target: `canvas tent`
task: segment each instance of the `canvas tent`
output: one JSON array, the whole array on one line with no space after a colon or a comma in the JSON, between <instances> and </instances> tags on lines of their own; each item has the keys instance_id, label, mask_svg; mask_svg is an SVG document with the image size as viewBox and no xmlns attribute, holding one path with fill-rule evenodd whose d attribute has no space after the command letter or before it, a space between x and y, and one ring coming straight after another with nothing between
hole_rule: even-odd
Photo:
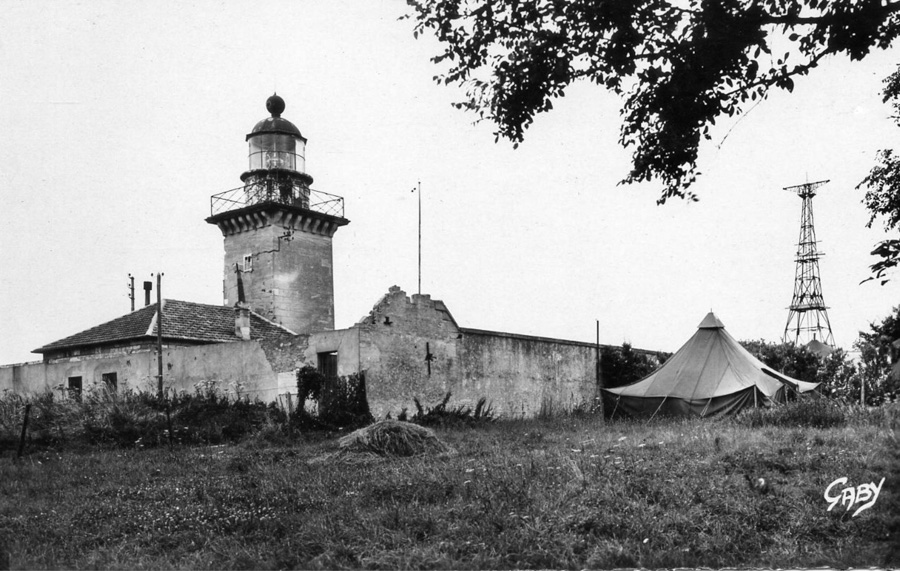
<instances>
[{"instance_id":1,"label":"canvas tent","mask_svg":"<svg viewBox=\"0 0 900 571\"><path fill-rule=\"evenodd\" d=\"M647 377L630 385L609 389L603 389L607 412L613 416L651 417L660 415L679 416L713 416L734 414L747 407L762 406L784 402L787 389L802 393L814 390L819 384L799 381L771 369L752 355L729 334L720 320L711 311L701 322L697 331L663 366Z\"/></svg>"}]
</instances>

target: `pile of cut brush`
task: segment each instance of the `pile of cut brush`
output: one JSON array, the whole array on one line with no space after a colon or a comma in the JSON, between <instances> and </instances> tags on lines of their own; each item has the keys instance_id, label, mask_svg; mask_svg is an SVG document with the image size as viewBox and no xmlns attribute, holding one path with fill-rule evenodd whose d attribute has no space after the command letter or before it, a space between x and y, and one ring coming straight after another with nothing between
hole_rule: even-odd
<instances>
[{"instance_id":1,"label":"pile of cut brush","mask_svg":"<svg viewBox=\"0 0 900 571\"><path fill-rule=\"evenodd\" d=\"M315 460L317 462L329 460L363 460L376 457L407 457L427 455L441 456L451 455L456 451L439 439L432 430L408 422L393 420L382 420L344 436L338 442L338 451Z\"/></svg>"}]
</instances>

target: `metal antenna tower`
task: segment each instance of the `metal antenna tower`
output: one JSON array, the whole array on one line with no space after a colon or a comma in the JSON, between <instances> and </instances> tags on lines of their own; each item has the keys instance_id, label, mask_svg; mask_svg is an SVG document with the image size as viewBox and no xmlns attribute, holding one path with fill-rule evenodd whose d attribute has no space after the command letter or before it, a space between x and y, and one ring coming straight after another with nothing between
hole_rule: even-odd
<instances>
[{"instance_id":1,"label":"metal antenna tower","mask_svg":"<svg viewBox=\"0 0 900 571\"><path fill-rule=\"evenodd\" d=\"M817 340L829 346L834 347L834 341L822 294L818 261L822 254L817 251L812 202L816 189L830 181L826 180L787 187L783 189L795 193L802 198L801 226L796 261L794 292L784 333L783 342L798 345L805 345L813 340Z\"/></svg>"}]
</instances>

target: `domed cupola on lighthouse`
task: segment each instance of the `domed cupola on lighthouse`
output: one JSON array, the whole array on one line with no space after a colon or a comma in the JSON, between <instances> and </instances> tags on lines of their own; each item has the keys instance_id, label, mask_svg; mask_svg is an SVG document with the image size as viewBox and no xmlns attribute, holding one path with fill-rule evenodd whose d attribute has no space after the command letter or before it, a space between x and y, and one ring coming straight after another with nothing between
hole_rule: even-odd
<instances>
[{"instance_id":1,"label":"domed cupola on lighthouse","mask_svg":"<svg viewBox=\"0 0 900 571\"><path fill-rule=\"evenodd\" d=\"M249 169L241 177L242 181L273 180L288 182L301 191L300 196L294 197L301 200L308 195L309 186L312 182L312 177L305 173L305 152L306 140L295 125L280 116L285 108L285 101L275 93L266 102L266 108L272 115L258 122L246 138L249 143Z\"/></svg>"},{"instance_id":2,"label":"domed cupola on lighthouse","mask_svg":"<svg viewBox=\"0 0 900 571\"><path fill-rule=\"evenodd\" d=\"M305 155L307 141L293 123L281 116L285 108L285 101L275 93L265 103L271 116L259 121L246 137L249 147L249 169L240 176L244 186L211 196L211 215L206 222L217 225L223 234L225 246L224 273L224 299L226 306L242 302L258 313L298 333L334 329L333 273L332 237L339 227L348 224L343 211L343 198L312 189L313 178L306 172Z\"/></svg>"}]
</instances>

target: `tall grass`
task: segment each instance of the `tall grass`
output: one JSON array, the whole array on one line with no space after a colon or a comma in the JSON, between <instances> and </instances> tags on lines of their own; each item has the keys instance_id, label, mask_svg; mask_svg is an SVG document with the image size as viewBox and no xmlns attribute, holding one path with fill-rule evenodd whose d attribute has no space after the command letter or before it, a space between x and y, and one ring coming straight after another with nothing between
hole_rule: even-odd
<instances>
[{"instance_id":1,"label":"tall grass","mask_svg":"<svg viewBox=\"0 0 900 571\"><path fill-rule=\"evenodd\" d=\"M849 422L856 424L885 424L896 429L900 423L900 403L887 404L883 406L870 408L838 400L823 398L804 398L777 406L746 409L731 419L739 425L750 427L776 426L783 427L816 428L827 428L843 426Z\"/></svg>"},{"instance_id":2,"label":"tall grass","mask_svg":"<svg viewBox=\"0 0 900 571\"><path fill-rule=\"evenodd\" d=\"M846 417L847 407L838 402L823 398L807 398L777 406L753 408L743 411L733 418L736 423L750 427L772 426L817 428L826 428L842 426L846 423Z\"/></svg>"},{"instance_id":3,"label":"tall grass","mask_svg":"<svg viewBox=\"0 0 900 571\"><path fill-rule=\"evenodd\" d=\"M171 391L161 399L154 393L127 391L118 394L99 390L77 395L61 396L48 392L27 398L6 391L0 398L0 451L18 446L26 404L32 404L26 434L28 445L37 447L98 444L129 447L149 447L174 443L213 444L236 441L270 426L283 430L288 422L287 414L275 405L228 396L208 382L193 393Z\"/></svg>"},{"instance_id":4,"label":"tall grass","mask_svg":"<svg viewBox=\"0 0 900 571\"><path fill-rule=\"evenodd\" d=\"M752 427L729 421L602 422L597 416L583 415L537 420L501 420L472 427L438 427L435 433L458 454L372 460L364 463L314 461L337 451L337 441L292 440L277 446L255 438L233 445L31 453L23 462L0 461L0 533L7 538L13 567L120 568L303 568L428 569L432 568L799 567L895 566L900 564L898 471L897 410L879 415L861 411L845 417L843 424L820 429L771 423ZM854 485L887 477L878 503L854 519L844 507L829 512L822 495L827 484L844 476ZM765 493L748 485L747 478L766 480Z\"/></svg>"}]
</instances>

